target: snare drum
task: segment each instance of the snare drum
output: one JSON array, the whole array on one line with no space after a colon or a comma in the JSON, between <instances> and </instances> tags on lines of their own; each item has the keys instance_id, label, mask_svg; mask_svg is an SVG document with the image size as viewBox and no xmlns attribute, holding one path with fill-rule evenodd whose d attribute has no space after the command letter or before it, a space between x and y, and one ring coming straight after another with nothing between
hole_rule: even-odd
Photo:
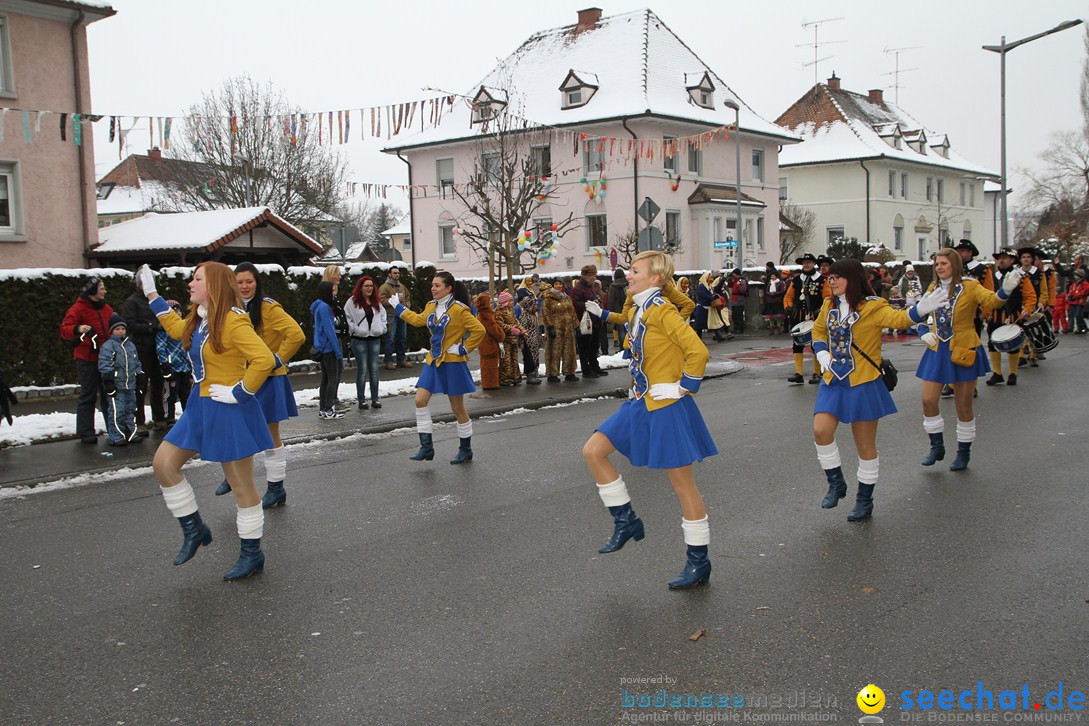
<instances>
[{"instance_id":1,"label":"snare drum","mask_svg":"<svg viewBox=\"0 0 1089 726\"><path fill-rule=\"evenodd\" d=\"M791 333L794 344L800 347L811 344L812 340L812 330L814 326L813 321L802 321L796 325L791 329Z\"/></svg>"},{"instance_id":2,"label":"snare drum","mask_svg":"<svg viewBox=\"0 0 1089 726\"><path fill-rule=\"evenodd\" d=\"M1021 348L1025 340L1025 335L1024 331L1020 326L1013 324L1007 324L996 328L991 334L989 339L991 344L997 352L1012 354L1017 353Z\"/></svg>"},{"instance_id":3,"label":"snare drum","mask_svg":"<svg viewBox=\"0 0 1089 726\"><path fill-rule=\"evenodd\" d=\"M1059 341L1054 332L1051 323L1043 313L1035 313L1024 320L1024 329L1031 345L1039 353L1045 353L1052 350L1058 345Z\"/></svg>"}]
</instances>

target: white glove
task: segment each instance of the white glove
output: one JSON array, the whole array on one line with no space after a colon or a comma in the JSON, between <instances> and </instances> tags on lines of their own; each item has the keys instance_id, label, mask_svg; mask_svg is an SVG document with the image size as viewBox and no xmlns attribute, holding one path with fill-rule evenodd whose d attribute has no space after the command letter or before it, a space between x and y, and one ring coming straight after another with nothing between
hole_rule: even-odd
<instances>
[{"instance_id":1,"label":"white glove","mask_svg":"<svg viewBox=\"0 0 1089 726\"><path fill-rule=\"evenodd\" d=\"M816 358L820 365L823 373L828 371L831 369L832 361L832 354L827 350L821 350L816 353Z\"/></svg>"},{"instance_id":2,"label":"white glove","mask_svg":"<svg viewBox=\"0 0 1089 726\"><path fill-rule=\"evenodd\" d=\"M220 403L229 404L237 404L238 402L233 394L233 387L221 384L210 384L209 389L211 399Z\"/></svg>"},{"instance_id":3,"label":"white glove","mask_svg":"<svg viewBox=\"0 0 1089 726\"><path fill-rule=\"evenodd\" d=\"M148 265L144 264L137 270L136 277L140 289L146 297L157 293L155 282L155 276Z\"/></svg>"},{"instance_id":4,"label":"white glove","mask_svg":"<svg viewBox=\"0 0 1089 726\"><path fill-rule=\"evenodd\" d=\"M1023 271L1019 268L1012 268L1004 277L1002 283L1002 289L1006 294L1007 296L1011 294L1020 286L1023 275Z\"/></svg>"},{"instance_id":5,"label":"white glove","mask_svg":"<svg viewBox=\"0 0 1089 726\"><path fill-rule=\"evenodd\" d=\"M948 305L948 291L940 285L930 292L925 294L916 305L915 308L920 317L926 316L935 311Z\"/></svg>"},{"instance_id":6,"label":"white glove","mask_svg":"<svg viewBox=\"0 0 1089 726\"><path fill-rule=\"evenodd\" d=\"M393 294L388 298L388 302L395 310L401 303L399 298L399 294Z\"/></svg>"},{"instance_id":7,"label":"white glove","mask_svg":"<svg viewBox=\"0 0 1089 726\"><path fill-rule=\"evenodd\" d=\"M680 399L688 392L685 389L681 388L680 381L673 383L659 383L651 385L649 391L650 397L655 400Z\"/></svg>"},{"instance_id":8,"label":"white glove","mask_svg":"<svg viewBox=\"0 0 1089 726\"><path fill-rule=\"evenodd\" d=\"M588 301L584 304L586 309L592 316L600 318L601 317L602 309L600 305L596 302L592 301Z\"/></svg>"},{"instance_id":9,"label":"white glove","mask_svg":"<svg viewBox=\"0 0 1089 726\"><path fill-rule=\"evenodd\" d=\"M448 347L446 353L454 355L459 355L463 356L468 354L463 344L459 343L456 343Z\"/></svg>"},{"instance_id":10,"label":"white glove","mask_svg":"<svg viewBox=\"0 0 1089 726\"><path fill-rule=\"evenodd\" d=\"M920 340L928 347L934 350L936 350L939 344L937 336L932 332L928 332L921 336L920 335Z\"/></svg>"}]
</instances>

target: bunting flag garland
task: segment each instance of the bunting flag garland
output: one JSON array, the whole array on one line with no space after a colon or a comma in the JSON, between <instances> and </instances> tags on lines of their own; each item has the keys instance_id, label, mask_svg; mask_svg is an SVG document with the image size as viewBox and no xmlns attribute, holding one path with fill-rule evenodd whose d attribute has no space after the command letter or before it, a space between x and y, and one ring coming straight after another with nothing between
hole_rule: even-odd
<instances>
[{"instance_id":1,"label":"bunting flag garland","mask_svg":"<svg viewBox=\"0 0 1089 726\"><path fill-rule=\"evenodd\" d=\"M77 147L81 146L82 138L82 114L72 114L73 134L73 142Z\"/></svg>"},{"instance_id":2,"label":"bunting flag garland","mask_svg":"<svg viewBox=\"0 0 1089 726\"><path fill-rule=\"evenodd\" d=\"M67 141L66 129L68 113L61 113L59 122L60 136L62 141ZM39 123L40 125L41 114L39 114Z\"/></svg>"},{"instance_id":3,"label":"bunting flag garland","mask_svg":"<svg viewBox=\"0 0 1089 726\"><path fill-rule=\"evenodd\" d=\"M163 149L170 150L170 137L173 118L168 117L165 121L163 132Z\"/></svg>"}]
</instances>

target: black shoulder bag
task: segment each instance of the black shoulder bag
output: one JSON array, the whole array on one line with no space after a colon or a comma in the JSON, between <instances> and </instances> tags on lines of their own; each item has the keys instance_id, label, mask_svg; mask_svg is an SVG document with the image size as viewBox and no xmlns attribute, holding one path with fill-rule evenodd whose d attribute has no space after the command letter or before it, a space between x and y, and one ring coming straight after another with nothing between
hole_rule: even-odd
<instances>
[{"instance_id":1,"label":"black shoulder bag","mask_svg":"<svg viewBox=\"0 0 1089 726\"><path fill-rule=\"evenodd\" d=\"M898 371L894 364L887 358L883 358L881 366L879 366L864 352L852 341L852 348L874 367L877 368L884 383L890 392L894 390L898 382Z\"/></svg>"}]
</instances>

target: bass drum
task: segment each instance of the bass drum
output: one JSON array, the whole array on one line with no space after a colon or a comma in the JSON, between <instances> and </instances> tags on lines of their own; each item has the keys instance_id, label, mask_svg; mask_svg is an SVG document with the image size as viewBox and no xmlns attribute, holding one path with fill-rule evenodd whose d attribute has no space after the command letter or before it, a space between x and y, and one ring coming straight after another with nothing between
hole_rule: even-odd
<instances>
[{"instance_id":1,"label":"bass drum","mask_svg":"<svg viewBox=\"0 0 1089 726\"><path fill-rule=\"evenodd\" d=\"M1059 341L1053 330L1050 320L1042 313L1034 313L1024 321L1023 326L1031 346L1039 353L1046 353L1057 347Z\"/></svg>"},{"instance_id":2,"label":"bass drum","mask_svg":"<svg viewBox=\"0 0 1089 726\"><path fill-rule=\"evenodd\" d=\"M791 329L791 333L794 344L800 347L808 345L812 342L812 330L814 326L813 321L802 321L796 325Z\"/></svg>"},{"instance_id":3,"label":"bass drum","mask_svg":"<svg viewBox=\"0 0 1089 726\"><path fill-rule=\"evenodd\" d=\"M1001 353L1016 354L1024 344L1025 336L1023 329L1019 326L1014 324L1007 324L996 328L991 334L989 340L995 350Z\"/></svg>"}]
</instances>

